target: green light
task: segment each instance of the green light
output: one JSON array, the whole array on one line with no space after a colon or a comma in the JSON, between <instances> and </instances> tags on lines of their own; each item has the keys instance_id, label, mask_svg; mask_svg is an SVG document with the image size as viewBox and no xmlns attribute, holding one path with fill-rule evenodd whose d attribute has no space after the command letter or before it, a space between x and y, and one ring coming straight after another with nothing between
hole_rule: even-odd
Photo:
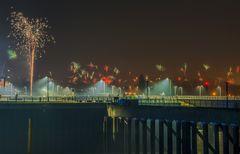
<instances>
[{"instance_id":1,"label":"green light","mask_svg":"<svg viewBox=\"0 0 240 154\"><path fill-rule=\"evenodd\" d=\"M8 51L7 49L7 52L9 60L13 60L17 58L17 55L15 51L9 49Z\"/></svg>"}]
</instances>

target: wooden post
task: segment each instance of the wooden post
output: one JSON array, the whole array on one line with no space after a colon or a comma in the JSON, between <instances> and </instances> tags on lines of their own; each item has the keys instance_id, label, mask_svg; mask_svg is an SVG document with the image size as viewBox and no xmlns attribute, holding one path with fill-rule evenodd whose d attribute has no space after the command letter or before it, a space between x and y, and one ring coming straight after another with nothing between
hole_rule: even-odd
<instances>
[{"instance_id":1,"label":"wooden post","mask_svg":"<svg viewBox=\"0 0 240 154\"><path fill-rule=\"evenodd\" d=\"M182 141L181 132L181 122L180 121L176 121L176 152L177 154L181 154L181 148L182 142L181 139Z\"/></svg>"},{"instance_id":2,"label":"wooden post","mask_svg":"<svg viewBox=\"0 0 240 154\"><path fill-rule=\"evenodd\" d=\"M168 140L167 138L168 144L168 154L172 154L173 152L172 137L172 128L173 130L172 126L172 122L170 121L165 122L167 123L167 129L168 127L167 132Z\"/></svg>"},{"instance_id":3,"label":"wooden post","mask_svg":"<svg viewBox=\"0 0 240 154\"><path fill-rule=\"evenodd\" d=\"M240 153L239 146L239 126L235 125L232 126L233 138L233 153L235 154L239 154Z\"/></svg>"},{"instance_id":4,"label":"wooden post","mask_svg":"<svg viewBox=\"0 0 240 154\"><path fill-rule=\"evenodd\" d=\"M208 142L209 144L208 139L208 124L204 122L202 123L203 131L203 146L204 154L208 154L209 153Z\"/></svg>"},{"instance_id":5,"label":"wooden post","mask_svg":"<svg viewBox=\"0 0 240 154\"><path fill-rule=\"evenodd\" d=\"M187 154L191 152L190 139L190 123L186 121L183 121L182 124L182 152L183 154Z\"/></svg>"},{"instance_id":6,"label":"wooden post","mask_svg":"<svg viewBox=\"0 0 240 154\"><path fill-rule=\"evenodd\" d=\"M132 132L132 126L131 128L132 123L132 119L131 118L127 118L127 141L128 139L127 143L128 147L127 145L128 153L129 154L131 154L132 150L131 148L132 142L131 138L132 134L131 130Z\"/></svg>"},{"instance_id":7,"label":"wooden post","mask_svg":"<svg viewBox=\"0 0 240 154\"><path fill-rule=\"evenodd\" d=\"M103 120L103 152L107 152L107 117L105 116Z\"/></svg>"},{"instance_id":8,"label":"wooden post","mask_svg":"<svg viewBox=\"0 0 240 154\"><path fill-rule=\"evenodd\" d=\"M229 129L227 125L225 124L222 125L223 133L223 145L224 143L223 148L224 146L223 150L224 148L224 154L229 154Z\"/></svg>"},{"instance_id":9,"label":"wooden post","mask_svg":"<svg viewBox=\"0 0 240 154\"><path fill-rule=\"evenodd\" d=\"M229 94L229 82L226 82L226 108L230 107L229 106L229 102L228 98Z\"/></svg>"},{"instance_id":10,"label":"wooden post","mask_svg":"<svg viewBox=\"0 0 240 154\"><path fill-rule=\"evenodd\" d=\"M113 118L109 117L107 117L106 120L106 151L108 152L112 152L113 146L112 148L113 144Z\"/></svg>"},{"instance_id":11,"label":"wooden post","mask_svg":"<svg viewBox=\"0 0 240 154\"><path fill-rule=\"evenodd\" d=\"M214 125L213 123L214 131L214 147L215 149L214 154L219 154L219 125L215 123Z\"/></svg>"},{"instance_id":12,"label":"wooden post","mask_svg":"<svg viewBox=\"0 0 240 154\"><path fill-rule=\"evenodd\" d=\"M155 119L151 119L150 128L151 132L150 130L151 137L150 135L150 140L151 154L155 154Z\"/></svg>"},{"instance_id":13,"label":"wooden post","mask_svg":"<svg viewBox=\"0 0 240 154\"><path fill-rule=\"evenodd\" d=\"M139 134L140 136L139 129L139 120L137 119L135 119L135 154L139 154L141 152L139 151L140 145L140 139Z\"/></svg>"},{"instance_id":14,"label":"wooden post","mask_svg":"<svg viewBox=\"0 0 240 154\"><path fill-rule=\"evenodd\" d=\"M163 121L159 120L159 154L164 154L164 132Z\"/></svg>"},{"instance_id":15,"label":"wooden post","mask_svg":"<svg viewBox=\"0 0 240 154\"><path fill-rule=\"evenodd\" d=\"M113 120L113 126L112 131L113 135L112 133L113 137L112 135L113 139L113 146L115 151L119 149L120 145L119 147L120 143L119 136L120 136L118 132L119 127L118 129L118 127L120 119L120 117L114 117Z\"/></svg>"},{"instance_id":16,"label":"wooden post","mask_svg":"<svg viewBox=\"0 0 240 154\"><path fill-rule=\"evenodd\" d=\"M145 119L140 120L142 121L142 134L143 132L142 136L143 144L142 142L143 146L143 154L147 154L147 120Z\"/></svg>"},{"instance_id":17,"label":"wooden post","mask_svg":"<svg viewBox=\"0 0 240 154\"><path fill-rule=\"evenodd\" d=\"M124 119L123 118L119 118L118 121L118 130L117 130L118 132L118 136L119 148L118 148L120 153L124 153Z\"/></svg>"},{"instance_id":18,"label":"wooden post","mask_svg":"<svg viewBox=\"0 0 240 154\"><path fill-rule=\"evenodd\" d=\"M191 122L192 132L191 139L192 137L192 154L197 154L197 124L195 122Z\"/></svg>"},{"instance_id":19,"label":"wooden post","mask_svg":"<svg viewBox=\"0 0 240 154\"><path fill-rule=\"evenodd\" d=\"M32 154L32 121L30 117L28 120L28 134L27 149L27 154Z\"/></svg>"}]
</instances>

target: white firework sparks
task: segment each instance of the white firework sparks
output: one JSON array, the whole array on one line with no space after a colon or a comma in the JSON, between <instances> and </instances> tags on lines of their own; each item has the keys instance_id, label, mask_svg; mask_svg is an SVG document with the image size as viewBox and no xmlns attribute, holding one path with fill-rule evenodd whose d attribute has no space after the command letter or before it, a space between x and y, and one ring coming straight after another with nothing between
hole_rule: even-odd
<instances>
[{"instance_id":1,"label":"white firework sparks","mask_svg":"<svg viewBox=\"0 0 240 154\"><path fill-rule=\"evenodd\" d=\"M22 54L26 56L28 61L30 73L29 79L30 77L30 95L32 95L33 76L34 74L34 66L36 51L36 49L41 49L45 47L47 43L51 42L55 42L54 37L50 35L48 35L47 30L47 29L51 28L48 26L48 21L44 18L29 19L29 18L24 16L23 13L19 12L12 12L11 15L11 21L10 19L11 27L11 31L9 35L9 37L13 37L15 39L18 51Z\"/></svg>"}]
</instances>

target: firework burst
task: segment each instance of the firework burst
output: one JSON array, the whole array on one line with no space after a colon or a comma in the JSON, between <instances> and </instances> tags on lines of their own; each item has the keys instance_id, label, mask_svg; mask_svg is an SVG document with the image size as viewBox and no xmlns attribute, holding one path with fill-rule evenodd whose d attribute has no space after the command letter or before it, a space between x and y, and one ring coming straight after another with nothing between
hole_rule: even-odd
<instances>
[{"instance_id":1,"label":"firework burst","mask_svg":"<svg viewBox=\"0 0 240 154\"><path fill-rule=\"evenodd\" d=\"M117 76L120 74L120 70L116 67L110 67L109 65L99 66L91 62L87 65L82 65L76 62L72 62L70 66L70 71L72 75L70 77L69 83L74 84L82 83L86 85L93 84L94 84L99 81L102 80L107 84L110 84L117 80Z\"/></svg>"},{"instance_id":2,"label":"firework burst","mask_svg":"<svg viewBox=\"0 0 240 154\"><path fill-rule=\"evenodd\" d=\"M53 36L48 35L47 31L50 27L48 25L48 21L44 18L29 19L29 18L24 16L23 13L19 12L12 12L10 17L11 17L10 21L11 25L11 33L10 31L9 37L13 37L14 38L16 42L17 50L18 51L25 56L26 56L28 62L29 68L30 91L30 95L32 95L32 90L34 71L34 66L36 51L36 49L43 49L46 45L47 43L51 42L55 42Z\"/></svg>"}]
</instances>

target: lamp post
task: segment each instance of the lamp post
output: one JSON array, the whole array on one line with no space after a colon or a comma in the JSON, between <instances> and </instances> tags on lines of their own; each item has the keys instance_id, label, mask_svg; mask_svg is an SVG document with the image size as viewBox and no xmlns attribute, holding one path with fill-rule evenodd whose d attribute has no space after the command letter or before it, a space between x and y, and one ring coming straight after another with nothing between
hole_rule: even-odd
<instances>
[{"instance_id":1,"label":"lamp post","mask_svg":"<svg viewBox=\"0 0 240 154\"><path fill-rule=\"evenodd\" d=\"M202 96L202 90L203 86L201 85L196 88L199 90L199 96Z\"/></svg>"},{"instance_id":2,"label":"lamp post","mask_svg":"<svg viewBox=\"0 0 240 154\"><path fill-rule=\"evenodd\" d=\"M13 90L13 84L11 82L10 84L11 88L10 86L11 90L11 97L13 93L12 94Z\"/></svg>"},{"instance_id":3,"label":"lamp post","mask_svg":"<svg viewBox=\"0 0 240 154\"><path fill-rule=\"evenodd\" d=\"M175 86L174 87L174 94L176 97L177 93L177 88L179 87Z\"/></svg>"},{"instance_id":4,"label":"lamp post","mask_svg":"<svg viewBox=\"0 0 240 154\"><path fill-rule=\"evenodd\" d=\"M105 97L106 90L106 86L104 81L102 80L100 80L100 91L102 87L103 89L103 94Z\"/></svg>"},{"instance_id":5,"label":"lamp post","mask_svg":"<svg viewBox=\"0 0 240 154\"><path fill-rule=\"evenodd\" d=\"M149 98L149 82L148 77L146 82L147 86L147 98Z\"/></svg>"},{"instance_id":6,"label":"lamp post","mask_svg":"<svg viewBox=\"0 0 240 154\"><path fill-rule=\"evenodd\" d=\"M229 90L229 82L224 83L226 84L226 106L228 109L228 104L229 100L228 102Z\"/></svg>"},{"instance_id":7,"label":"lamp post","mask_svg":"<svg viewBox=\"0 0 240 154\"><path fill-rule=\"evenodd\" d=\"M172 96L172 84L170 78L169 81L169 86L170 92L170 96Z\"/></svg>"},{"instance_id":8,"label":"lamp post","mask_svg":"<svg viewBox=\"0 0 240 154\"><path fill-rule=\"evenodd\" d=\"M92 91L93 97L95 95L95 91L94 87L92 87Z\"/></svg>"},{"instance_id":9,"label":"lamp post","mask_svg":"<svg viewBox=\"0 0 240 154\"><path fill-rule=\"evenodd\" d=\"M56 89L57 97L59 94L59 85L57 85Z\"/></svg>"},{"instance_id":10,"label":"lamp post","mask_svg":"<svg viewBox=\"0 0 240 154\"><path fill-rule=\"evenodd\" d=\"M180 94L182 97L183 93L183 87L179 87Z\"/></svg>"},{"instance_id":11,"label":"lamp post","mask_svg":"<svg viewBox=\"0 0 240 154\"><path fill-rule=\"evenodd\" d=\"M112 85L112 95L114 95L114 85Z\"/></svg>"},{"instance_id":12,"label":"lamp post","mask_svg":"<svg viewBox=\"0 0 240 154\"><path fill-rule=\"evenodd\" d=\"M203 86L201 84L200 89L200 96L202 96Z\"/></svg>"},{"instance_id":13,"label":"lamp post","mask_svg":"<svg viewBox=\"0 0 240 154\"><path fill-rule=\"evenodd\" d=\"M104 95L105 97L106 91L106 86L104 81L103 84Z\"/></svg>"},{"instance_id":14,"label":"lamp post","mask_svg":"<svg viewBox=\"0 0 240 154\"><path fill-rule=\"evenodd\" d=\"M217 89L220 97L221 95L222 97L222 90L220 86L217 87Z\"/></svg>"},{"instance_id":15,"label":"lamp post","mask_svg":"<svg viewBox=\"0 0 240 154\"><path fill-rule=\"evenodd\" d=\"M47 77L47 99L49 103L49 77Z\"/></svg>"},{"instance_id":16,"label":"lamp post","mask_svg":"<svg viewBox=\"0 0 240 154\"><path fill-rule=\"evenodd\" d=\"M119 89L119 96L121 96L122 90L120 86Z\"/></svg>"},{"instance_id":17,"label":"lamp post","mask_svg":"<svg viewBox=\"0 0 240 154\"><path fill-rule=\"evenodd\" d=\"M148 89L148 97L151 96L151 90L149 86Z\"/></svg>"},{"instance_id":18,"label":"lamp post","mask_svg":"<svg viewBox=\"0 0 240 154\"><path fill-rule=\"evenodd\" d=\"M55 96L55 85L53 81L51 82L52 88L52 96Z\"/></svg>"},{"instance_id":19,"label":"lamp post","mask_svg":"<svg viewBox=\"0 0 240 154\"><path fill-rule=\"evenodd\" d=\"M172 85L171 81L168 77L167 80L169 83L169 96L173 95L172 94L172 87L171 89Z\"/></svg>"}]
</instances>

